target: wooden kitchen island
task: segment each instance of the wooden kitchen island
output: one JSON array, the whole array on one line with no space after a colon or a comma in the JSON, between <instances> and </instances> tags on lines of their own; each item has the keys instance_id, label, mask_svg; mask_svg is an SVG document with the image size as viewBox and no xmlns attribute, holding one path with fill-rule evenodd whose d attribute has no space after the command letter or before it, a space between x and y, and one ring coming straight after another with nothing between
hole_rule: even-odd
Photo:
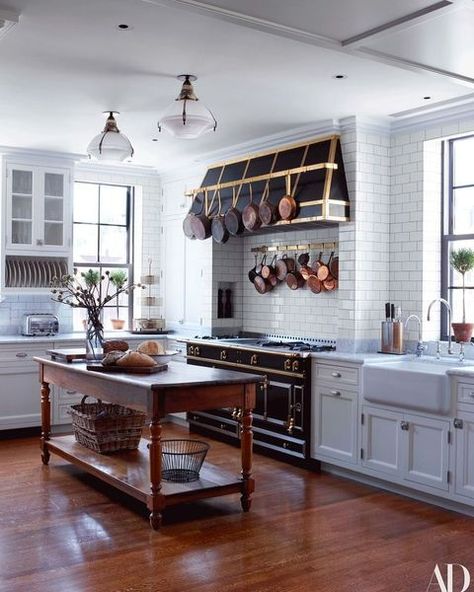
<instances>
[{"instance_id":1,"label":"wooden kitchen island","mask_svg":"<svg viewBox=\"0 0 474 592\"><path fill-rule=\"evenodd\" d=\"M262 376L188 365L178 362L170 362L167 371L151 375L105 374L87 370L85 363L65 363L38 357L34 358L39 364L39 378L41 385L41 414L42 418L41 449L42 462L47 466L52 452L77 465L101 480L146 504L150 512L150 526L156 530L160 528L163 509L167 506L199 499L240 492L243 511L250 510L254 481L251 476L252 460L252 410L255 406L257 383L262 382ZM161 480L161 420L169 413L217 408L236 407L241 408L241 450L242 470L240 476L231 474L204 462L198 481L186 483L177 483ZM142 441L138 450L99 454L77 443L73 436L51 436L51 422L50 384L146 412L149 419L150 442Z\"/></svg>"}]
</instances>

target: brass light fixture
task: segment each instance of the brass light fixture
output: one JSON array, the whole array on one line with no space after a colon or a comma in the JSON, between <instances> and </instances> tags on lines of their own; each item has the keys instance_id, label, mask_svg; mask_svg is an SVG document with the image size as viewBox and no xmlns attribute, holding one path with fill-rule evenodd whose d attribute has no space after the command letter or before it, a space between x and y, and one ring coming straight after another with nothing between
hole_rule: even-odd
<instances>
[{"instance_id":1,"label":"brass light fixture","mask_svg":"<svg viewBox=\"0 0 474 592\"><path fill-rule=\"evenodd\" d=\"M181 90L179 95L171 106L166 111L158 124L159 131L165 130L175 137L187 139L194 139L208 132L216 130L217 122L211 111L200 102L194 91L192 83L197 80L196 76L189 74L178 75L177 79L183 82Z\"/></svg>"},{"instance_id":2,"label":"brass light fixture","mask_svg":"<svg viewBox=\"0 0 474 592\"><path fill-rule=\"evenodd\" d=\"M109 114L103 131L92 139L87 148L87 153L99 160L120 162L132 157L134 153L134 149L128 137L121 133L117 126L117 123L113 115L119 112L111 111L104 111Z\"/></svg>"}]
</instances>

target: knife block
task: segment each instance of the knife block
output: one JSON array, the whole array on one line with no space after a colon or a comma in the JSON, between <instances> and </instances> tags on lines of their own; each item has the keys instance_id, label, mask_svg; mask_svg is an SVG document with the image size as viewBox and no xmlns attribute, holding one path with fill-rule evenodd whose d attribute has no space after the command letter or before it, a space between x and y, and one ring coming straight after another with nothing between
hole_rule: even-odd
<instances>
[{"instance_id":1,"label":"knife block","mask_svg":"<svg viewBox=\"0 0 474 592\"><path fill-rule=\"evenodd\" d=\"M381 352L385 353L400 354L404 354L403 324L401 321L383 321L381 324Z\"/></svg>"}]
</instances>

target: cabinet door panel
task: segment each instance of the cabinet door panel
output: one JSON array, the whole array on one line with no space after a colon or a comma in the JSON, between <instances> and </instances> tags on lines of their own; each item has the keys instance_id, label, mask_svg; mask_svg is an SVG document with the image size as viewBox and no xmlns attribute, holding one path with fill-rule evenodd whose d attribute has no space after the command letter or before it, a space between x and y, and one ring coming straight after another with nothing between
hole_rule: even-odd
<instances>
[{"instance_id":1,"label":"cabinet door panel","mask_svg":"<svg viewBox=\"0 0 474 592\"><path fill-rule=\"evenodd\" d=\"M335 390L321 386L316 392L316 398L313 402L313 416L315 420L313 424L313 455L317 459L319 455L357 464L357 428L358 424L357 403L357 393L343 390Z\"/></svg>"},{"instance_id":2,"label":"cabinet door panel","mask_svg":"<svg viewBox=\"0 0 474 592\"><path fill-rule=\"evenodd\" d=\"M457 416L462 422L462 426L454 430L456 441L455 440L456 452L456 466L455 493L474 499L474 414L466 413L462 413Z\"/></svg>"},{"instance_id":3,"label":"cabinet door panel","mask_svg":"<svg viewBox=\"0 0 474 592\"><path fill-rule=\"evenodd\" d=\"M40 425L40 388L37 371L34 372L14 371L3 370L0 377L2 382L2 387L0 397L0 429L10 429L36 426Z\"/></svg>"},{"instance_id":4,"label":"cabinet door panel","mask_svg":"<svg viewBox=\"0 0 474 592\"><path fill-rule=\"evenodd\" d=\"M447 474L448 466L448 440L449 422L440 420L409 415L405 415L406 436L403 440L404 476L406 480L447 490L449 486Z\"/></svg>"},{"instance_id":5,"label":"cabinet door panel","mask_svg":"<svg viewBox=\"0 0 474 592\"><path fill-rule=\"evenodd\" d=\"M385 473L396 475L400 475L401 471L401 449L400 440L402 432L400 425L402 419L402 415L394 412L368 407L363 407L364 416L363 441L363 455L362 464L368 468Z\"/></svg>"},{"instance_id":6,"label":"cabinet door panel","mask_svg":"<svg viewBox=\"0 0 474 592\"><path fill-rule=\"evenodd\" d=\"M164 306L164 316L168 323L178 323L182 324L184 321L184 302L185 298L184 289L185 265L185 259L184 255L185 251L185 237L182 231L182 222L178 219L167 220L163 228L163 284Z\"/></svg>"}]
</instances>

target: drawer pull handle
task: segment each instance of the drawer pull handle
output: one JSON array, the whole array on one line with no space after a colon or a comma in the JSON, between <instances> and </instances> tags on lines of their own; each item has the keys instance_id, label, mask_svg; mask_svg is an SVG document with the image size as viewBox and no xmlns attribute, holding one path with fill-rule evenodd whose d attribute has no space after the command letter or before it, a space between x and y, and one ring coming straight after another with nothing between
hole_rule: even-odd
<instances>
[{"instance_id":1,"label":"drawer pull handle","mask_svg":"<svg viewBox=\"0 0 474 592\"><path fill-rule=\"evenodd\" d=\"M469 397L474 398L474 391L470 391L469 393Z\"/></svg>"},{"instance_id":2,"label":"drawer pull handle","mask_svg":"<svg viewBox=\"0 0 474 592\"><path fill-rule=\"evenodd\" d=\"M342 376L343 375L339 372L336 371L331 373L331 376L335 378L341 378Z\"/></svg>"},{"instance_id":3,"label":"drawer pull handle","mask_svg":"<svg viewBox=\"0 0 474 592\"><path fill-rule=\"evenodd\" d=\"M401 430L406 431L410 430L409 429L409 422L407 421L401 421L400 424Z\"/></svg>"},{"instance_id":4,"label":"drawer pull handle","mask_svg":"<svg viewBox=\"0 0 474 592\"><path fill-rule=\"evenodd\" d=\"M66 390L66 394L70 395L74 395L77 394L77 391L73 390Z\"/></svg>"},{"instance_id":5,"label":"drawer pull handle","mask_svg":"<svg viewBox=\"0 0 474 592\"><path fill-rule=\"evenodd\" d=\"M16 357L19 358L26 358L28 354L24 352L18 352L17 354L16 352Z\"/></svg>"},{"instance_id":6,"label":"drawer pull handle","mask_svg":"<svg viewBox=\"0 0 474 592\"><path fill-rule=\"evenodd\" d=\"M225 424L220 424L220 429L225 430L226 426Z\"/></svg>"},{"instance_id":7,"label":"drawer pull handle","mask_svg":"<svg viewBox=\"0 0 474 592\"><path fill-rule=\"evenodd\" d=\"M331 395L336 396L341 396L341 392L336 390L332 390L331 393Z\"/></svg>"},{"instance_id":8,"label":"drawer pull handle","mask_svg":"<svg viewBox=\"0 0 474 592\"><path fill-rule=\"evenodd\" d=\"M289 445L287 442L283 442L282 446L284 447L282 448L288 449Z\"/></svg>"}]
</instances>

